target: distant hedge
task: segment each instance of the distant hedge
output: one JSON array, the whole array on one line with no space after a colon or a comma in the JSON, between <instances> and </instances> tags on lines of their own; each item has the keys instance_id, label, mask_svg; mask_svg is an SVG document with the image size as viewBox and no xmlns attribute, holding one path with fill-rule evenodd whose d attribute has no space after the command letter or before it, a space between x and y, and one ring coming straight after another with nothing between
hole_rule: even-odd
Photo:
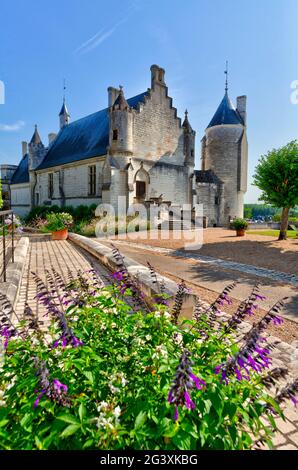
<instances>
[{"instance_id":1,"label":"distant hedge","mask_svg":"<svg viewBox=\"0 0 298 470\"><path fill-rule=\"evenodd\" d=\"M50 213L58 213L65 212L71 214L75 222L83 221L90 222L94 216L97 205L93 204L89 206L84 205L80 205L76 207L71 206L67 206L61 207L57 205L49 206L44 206L46 205L34 207L25 218L25 223L29 225L38 218L46 219L47 215Z\"/></svg>"}]
</instances>

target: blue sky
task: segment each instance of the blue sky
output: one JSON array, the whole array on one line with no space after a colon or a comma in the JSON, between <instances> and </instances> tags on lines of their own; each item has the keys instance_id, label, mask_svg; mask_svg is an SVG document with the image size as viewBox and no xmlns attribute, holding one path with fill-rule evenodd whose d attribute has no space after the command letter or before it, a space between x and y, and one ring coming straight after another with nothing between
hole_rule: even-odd
<instances>
[{"instance_id":1,"label":"blue sky","mask_svg":"<svg viewBox=\"0 0 298 470\"><path fill-rule=\"evenodd\" d=\"M197 169L200 165L200 140L224 93L224 61L229 60L229 93L235 103L236 95L247 94L248 100L249 179L259 156L271 148L280 146L298 137L298 106L291 103L291 82L298 79L297 43L298 0L116 0L112 1L100 0L1 0L0 19L0 79L4 82L6 91L5 104L0 106L0 163L18 163L21 156L21 141L30 139L33 133L34 123L38 124L43 141L47 143L47 134L58 130L58 114L61 108L63 79L67 82L67 104L73 120L107 106L107 86L123 85L127 97L140 93L150 86L150 65L156 63L166 69L166 81L180 117L188 107L190 121L197 134ZM249 187L245 202L257 202L257 188Z\"/></svg>"}]
</instances>

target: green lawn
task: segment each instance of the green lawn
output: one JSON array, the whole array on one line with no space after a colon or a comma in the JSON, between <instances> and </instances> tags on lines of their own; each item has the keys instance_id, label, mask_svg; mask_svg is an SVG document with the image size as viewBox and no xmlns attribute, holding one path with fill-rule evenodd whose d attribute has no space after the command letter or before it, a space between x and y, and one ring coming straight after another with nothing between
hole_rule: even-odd
<instances>
[{"instance_id":1,"label":"green lawn","mask_svg":"<svg viewBox=\"0 0 298 470\"><path fill-rule=\"evenodd\" d=\"M248 230L247 233L250 234L254 234L261 235L270 236L278 238L279 232L279 230ZM298 238L298 231L294 231L288 230L287 233L287 237L290 238Z\"/></svg>"}]
</instances>

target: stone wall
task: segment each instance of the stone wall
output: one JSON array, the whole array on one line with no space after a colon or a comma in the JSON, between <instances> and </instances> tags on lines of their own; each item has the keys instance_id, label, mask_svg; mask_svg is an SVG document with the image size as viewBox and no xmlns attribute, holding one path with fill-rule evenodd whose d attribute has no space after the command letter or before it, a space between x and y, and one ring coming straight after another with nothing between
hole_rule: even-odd
<instances>
[{"instance_id":1,"label":"stone wall","mask_svg":"<svg viewBox=\"0 0 298 470\"><path fill-rule=\"evenodd\" d=\"M216 184L204 183L196 183L197 204L203 204L203 216L208 218L207 219L208 226L217 226L219 223L220 199L220 193L219 188Z\"/></svg>"},{"instance_id":2,"label":"stone wall","mask_svg":"<svg viewBox=\"0 0 298 470\"><path fill-rule=\"evenodd\" d=\"M207 129L206 134L206 146L204 150L204 168L213 170L216 175L223 181L225 188L225 195L224 206L220 216L220 225L227 225L230 218L243 217L243 195L245 176L244 172L245 162L247 163L247 156L242 156L242 140L244 131L244 127L240 125L223 125L221 126L215 126ZM240 161L243 161L243 167L240 166ZM242 191L239 190L241 187Z\"/></svg>"},{"instance_id":3,"label":"stone wall","mask_svg":"<svg viewBox=\"0 0 298 470\"><path fill-rule=\"evenodd\" d=\"M75 207L82 204L85 205L89 205L101 202L102 174L103 158L99 160L93 159L88 161L88 163L82 162L73 164L72 166L58 167L44 171L37 172L37 181L35 193L39 193L39 204L55 204L62 205L63 197L64 199L65 205L71 205ZM88 169L90 165L96 165L96 195L91 197L88 193L89 191L88 178ZM53 174L53 195L52 199L49 198L49 174Z\"/></svg>"},{"instance_id":4,"label":"stone wall","mask_svg":"<svg viewBox=\"0 0 298 470\"><path fill-rule=\"evenodd\" d=\"M11 186L11 208L18 216L23 217L27 215L30 210L31 202L30 191L30 187L28 182L23 184L16 184Z\"/></svg>"},{"instance_id":5,"label":"stone wall","mask_svg":"<svg viewBox=\"0 0 298 470\"><path fill-rule=\"evenodd\" d=\"M181 126L181 121L177 116L176 108L172 107L172 99L167 96L167 86L156 84L154 88L150 91L149 95L144 104L140 104L140 111L134 115L133 152L136 157L155 161L159 160L180 165L184 165L184 153L183 130Z\"/></svg>"}]
</instances>

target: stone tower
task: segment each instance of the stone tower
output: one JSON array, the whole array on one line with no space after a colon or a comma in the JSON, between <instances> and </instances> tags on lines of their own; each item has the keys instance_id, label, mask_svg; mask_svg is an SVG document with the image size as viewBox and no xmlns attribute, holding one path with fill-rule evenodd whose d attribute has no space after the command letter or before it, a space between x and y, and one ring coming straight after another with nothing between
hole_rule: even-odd
<instances>
[{"instance_id":1,"label":"stone tower","mask_svg":"<svg viewBox=\"0 0 298 470\"><path fill-rule=\"evenodd\" d=\"M29 170L30 192L30 197L31 201L30 208L34 207L35 205L39 205L39 192L35 195L34 189L36 186L36 168L40 165L44 158L47 150L43 144L40 137L37 129L37 125L35 125L35 130L31 140L28 147L29 149Z\"/></svg>"},{"instance_id":2,"label":"stone tower","mask_svg":"<svg viewBox=\"0 0 298 470\"><path fill-rule=\"evenodd\" d=\"M63 100L63 104L60 112L59 115L60 129L69 124L70 120L70 115L67 108L65 100L65 97Z\"/></svg>"},{"instance_id":3,"label":"stone tower","mask_svg":"<svg viewBox=\"0 0 298 470\"><path fill-rule=\"evenodd\" d=\"M219 224L223 226L227 226L230 219L237 217L243 217L244 199L244 195L247 189L247 167L248 151L246 129L246 96L241 96L237 98L237 108L235 108L228 95L228 89L226 84L225 95L205 132L205 135L202 140L202 170L212 170L216 175L224 184L224 190L221 199L218 203L220 207Z\"/></svg>"},{"instance_id":4,"label":"stone tower","mask_svg":"<svg viewBox=\"0 0 298 470\"><path fill-rule=\"evenodd\" d=\"M35 128L34 133L28 147L29 147L29 170L35 170L39 165L42 161L45 155L46 151L46 150L42 142L37 129L37 125L35 125Z\"/></svg>"},{"instance_id":5,"label":"stone tower","mask_svg":"<svg viewBox=\"0 0 298 470\"><path fill-rule=\"evenodd\" d=\"M131 155L133 152L133 111L126 101L122 87L120 87L119 93L113 104L109 108L110 125L109 146L109 154L112 155L118 154L123 155Z\"/></svg>"},{"instance_id":6,"label":"stone tower","mask_svg":"<svg viewBox=\"0 0 298 470\"><path fill-rule=\"evenodd\" d=\"M184 121L182 125L184 134L184 145L185 165L187 165L193 167L195 166L195 137L196 133L195 132L192 128L189 122L188 117L188 112L186 109L185 113L185 117Z\"/></svg>"}]
</instances>

